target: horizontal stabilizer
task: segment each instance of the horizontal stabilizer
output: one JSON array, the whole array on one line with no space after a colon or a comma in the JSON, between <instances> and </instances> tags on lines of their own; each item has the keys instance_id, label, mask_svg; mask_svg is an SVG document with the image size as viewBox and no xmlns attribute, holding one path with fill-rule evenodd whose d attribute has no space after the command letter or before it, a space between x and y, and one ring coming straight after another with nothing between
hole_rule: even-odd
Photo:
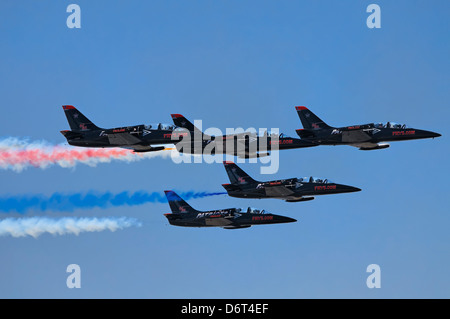
<instances>
[{"instance_id":1,"label":"horizontal stabilizer","mask_svg":"<svg viewBox=\"0 0 450 319\"><path fill-rule=\"evenodd\" d=\"M315 133L313 131L305 129L297 129L296 131L299 137L302 138L308 138L315 137Z\"/></svg>"},{"instance_id":2,"label":"horizontal stabilizer","mask_svg":"<svg viewBox=\"0 0 450 319\"><path fill-rule=\"evenodd\" d=\"M81 133L68 130L62 130L64 131L60 131L63 135L65 137L69 140L77 138L80 138L84 136Z\"/></svg>"},{"instance_id":3,"label":"horizontal stabilizer","mask_svg":"<svg viewBox=\"0 0 450 319\"><path fill-rule=\"evenodd\" d=\"M240 187L238 185L232 184L222 184L222 185L225 189L227 192L232 191L236 191L240 190Z\"/></svg>"}]
</instances>

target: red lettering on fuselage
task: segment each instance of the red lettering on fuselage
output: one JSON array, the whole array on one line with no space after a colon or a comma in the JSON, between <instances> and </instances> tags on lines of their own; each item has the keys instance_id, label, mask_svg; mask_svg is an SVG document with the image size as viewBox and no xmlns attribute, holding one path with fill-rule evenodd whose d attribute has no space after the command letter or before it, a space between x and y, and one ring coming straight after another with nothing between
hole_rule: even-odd
<instances>
[{"instance_id":1,"label":"red lettering on fuselage","mask_svg":"<svg viewBox=\"0 0 450 319\"><path fill-rule=\"evenodd\" d=\"M270 140L270 143L268 143L272 145L275 144L292 144L293 142L293 140L291 139L285 139L281 140Z\"/></svg>"},{"instance_id":2,"label":"red lettering on fuselage","mask_svg":"<svg viewBox=\"0 0 450 319\"><path fill-rule=\"evenodd\" d=\"M181 136L186 136L190 133L185 132L182 132L178 133L168 133L163 135L163 138L167 138L170 139L175 138L173 139L178 138Z\"/></svg>"},{"instance_id":3,"label":"red lettering on fuselage","mask_svg":"<svg viewBox=\"0 0 450 319\"><path fill-rule=\"evenodd\" d=\"M252 220L254 221L258 221L273 220L273 216L252 216Z\"/></svg>"},{"instance_id":4,"label":"red lettering on fuselage","mask_svg":"<svg viewBox=\"0 0 450 319\"><path fill-rule=\"evenodd\" d=\"M334 190L336 189L336 185L321 185L319 186L314 186L314 190L320 190L324 191L329 190Z\"/></svg>"},{"instance_id":5,"label":"red lettering on fuselage","mask_svg":"<svg viewBox=\"0 0 450 319\"><path fill-rule=\"evenodd\" d=\"M392 134L394 136L412 135L416 134L415 133L415 130L410 130L408 131L393 131Z\"/></svg>"}]
</instances>

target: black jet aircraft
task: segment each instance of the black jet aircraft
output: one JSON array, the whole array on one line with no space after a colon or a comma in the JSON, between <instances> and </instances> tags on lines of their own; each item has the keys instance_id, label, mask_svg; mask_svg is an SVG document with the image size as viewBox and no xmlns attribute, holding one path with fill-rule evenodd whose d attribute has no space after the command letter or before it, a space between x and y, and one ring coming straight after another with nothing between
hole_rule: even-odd
<instances>
[{"instance_id":1,"label":"black jet aircraft","mask_svg":"<svg viewBox=\"0 0 450 319\"><path fill-rule=\"evenodd\" d=\"M229 161L224 161L223 163L230 180L230 184L222 184L229 196L241 198L271 198L282 199L288 202L296 202L312 200L315 197L306 197L311 196L333 194L353 192L361 191L361 189L355 187L334 183L326 179L321 179L312 177L306 178L294 178L262 182L255 180L234 163Z\"/></svg>"},{"instance_id":2,"label":"black jet aircraft","mask_svg":"<svg viewBox=\"0 0 450 319\"><path fill-rule=\"evenodd\" d=\"M173 144L171 140L173 134L176 134L176 128L172 125L163 124L149 125L140 125L114 128L106 129L98 127L94 124L78 110L73 106L64 104L63 108L71 129L60 131L66 138L69 144L74 146L89 147L119 147L133 150L135 152L144 152L159 151L165 149L165 146L153 146L151 145Z\"/></svg>"},{"instance_id":3,"label":"black jet aircraft","mask_svg":"<svg viewBox=\"0 0 450 319\"><path fill-rule=\"evenodd\" d=\"M291 149L316 146L318 145L312 142L290 137L281 132L281 134L264 131L261 135L254 132L247 132L217 136L211 136L204 133L182 115L180 114L171 114L174 124L179 128L184 128L189 134L189 139L179 139L173 142L179 152L195 154L229 154L243 158L251 158L269 156L269 151L274 150ZM177 134L177 138L182 136Z\"/></svg>"},{"instance_id":4,"label":"black jet aircraft","mask_svg":"<svg viewBox=\"0 0 450 319\"><path fill-rule=\"evenodd\" d=\"M328 125L307 108L303 106L297 106L296 108L304 129L296 130L301 139L307 141L321 145L348 145L357 147L361 150L371 150L387 148L389 144L380 142L398 141L407 140L439 137L441 134L429 131L411 128L404 125L391 122L384 123L374 123L341 127L332 127Z\"/></svg>"},{"instance_id":5,"label":"black jet aircraft","mask_svg":"<svg viewBox=\"0 0 450 319\"><path fill-rule=\"evenodd\" d=\"M256 225L282 223L297 222L292 218L277 215L250 207L245 210L238 208L231 208L208 211L199 211L193 208L173 191L165 191L166 196L170 206L172 213L164 214L171 225L189 227L221 227L225 229L230 229L247 228Z\"/></svg>"}]
</instances>

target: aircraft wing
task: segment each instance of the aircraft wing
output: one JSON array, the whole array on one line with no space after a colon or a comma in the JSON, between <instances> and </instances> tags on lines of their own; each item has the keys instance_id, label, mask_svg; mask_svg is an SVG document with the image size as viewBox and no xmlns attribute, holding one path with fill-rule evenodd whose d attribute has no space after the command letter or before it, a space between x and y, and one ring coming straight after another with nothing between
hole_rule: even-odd
<instances>
[{"instance_id":1,"label":"aircraft wing","mask_svg":"<svg viewBox=\"0 0 450 319\"><path fill-rule=\"evenodd\" d=\"M267 152L251 152L251 153L246 151L242 152L237 152L236 154L233 150L233 152L226 152L229 154L238 156L240 158L246 158L244 159L252 158L256 158L268 156L271 155Z\"/></svg>"},{"instance_id":2,"label":"aircraft wing","mask_svg":"<svg viewBox=\"0 0 450 319\"><path fill-rule=\"evenodd\" d=\"M276 197L285 197L294 194L294 192L284 186L279 185L277 186L266 186L264 189L267 196Z\"/></svg>"},{"instance_id":3,"label":"aircraft wing","mask_svg":"<svg viewBox=\"0 0 450 319\"><path fill-rule=\"evenodd\" d=\"M137 144L141 142L141 139L128 133L124 132L120 133L107 134L110 143L112 144L119 145L132 145Z\"/></svg>"},{"instance_id":4,"label":"aircraft wing","mask_svg":"<svg viewBox=\"0 0 450 319\"><path fill-rule=\"evenodd\" d=\"M125 132L118 133L108 134L108 138L110 143L126 149L131 149L136 152L147 152L160 151L166 148L163 146L152 147L151 145L145 145L139 144L143 141L141 139L135 136Z\"/></svg>"},{"instance_id":5,"label":"aircraft wing","mask_svg":"<svg viewBox=\"0 0 450 319\"><path fill-rule=\"evenodd\" d=\"M244 143L246 143L246 141L249 141L250 143L255 142L257 141L257 137L255 133L251 132L243 132L245 133L240 133L229 135L227 136L236 136L237 142Z\"/></svg>"},{"instance_id":6,"label":"aircraft wing","mask_svg":"<svg viewBox=\"0 0 450 319\"><path fill-rule=\"evenodd\" d=\"M351 143L361 143L367 141L371 139L371 136L365 131L361 129L362 130L343 131L342 134L342 142Z\"/></svg>"},{"instance_id":7,"label":"aircraft wing","mask_svg":"<svg viewBox=\"0 0 450 319\"><path fill-rule=\"evenodd\" d=\"M234 142L235 140L237 143L241 143L243 144L248 143L246 142L252 143L257 141L257 137L255 133L251 132L242 132L244 133L229 134L222 136L217 136L215 139L216 142L221 141L225 142L230 140Z\"/></svg>"}]
</instances>

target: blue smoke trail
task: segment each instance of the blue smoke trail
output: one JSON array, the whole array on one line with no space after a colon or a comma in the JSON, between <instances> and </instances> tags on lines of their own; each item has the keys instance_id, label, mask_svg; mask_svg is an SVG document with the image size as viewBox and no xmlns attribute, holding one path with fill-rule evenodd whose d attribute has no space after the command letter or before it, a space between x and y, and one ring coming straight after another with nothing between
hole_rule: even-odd
<instances>
[{"instance_id":1,"label":"blue smoke trail","mask_svg":"<svg viewBox=\"0 0 450 319\"><path fill-rule=\"evenodd\" d=\"M0 197L0 212L17 212L22 214L30 210L45 211L58 211L71 212L77 209L106 208L113 206L115 207L122 206L134 206L149 203L168 203L164 194L157 192L152 192L138 191L133 193L127 192L116 193L106 192L102 193L91 191L86 193L75 193L71 194L55 193L50 196L38 195L17 195L4 197ZM179 195L186 200L226 194L226 192L191 192L179 192Z\"/></svg>"}]
</instances>

